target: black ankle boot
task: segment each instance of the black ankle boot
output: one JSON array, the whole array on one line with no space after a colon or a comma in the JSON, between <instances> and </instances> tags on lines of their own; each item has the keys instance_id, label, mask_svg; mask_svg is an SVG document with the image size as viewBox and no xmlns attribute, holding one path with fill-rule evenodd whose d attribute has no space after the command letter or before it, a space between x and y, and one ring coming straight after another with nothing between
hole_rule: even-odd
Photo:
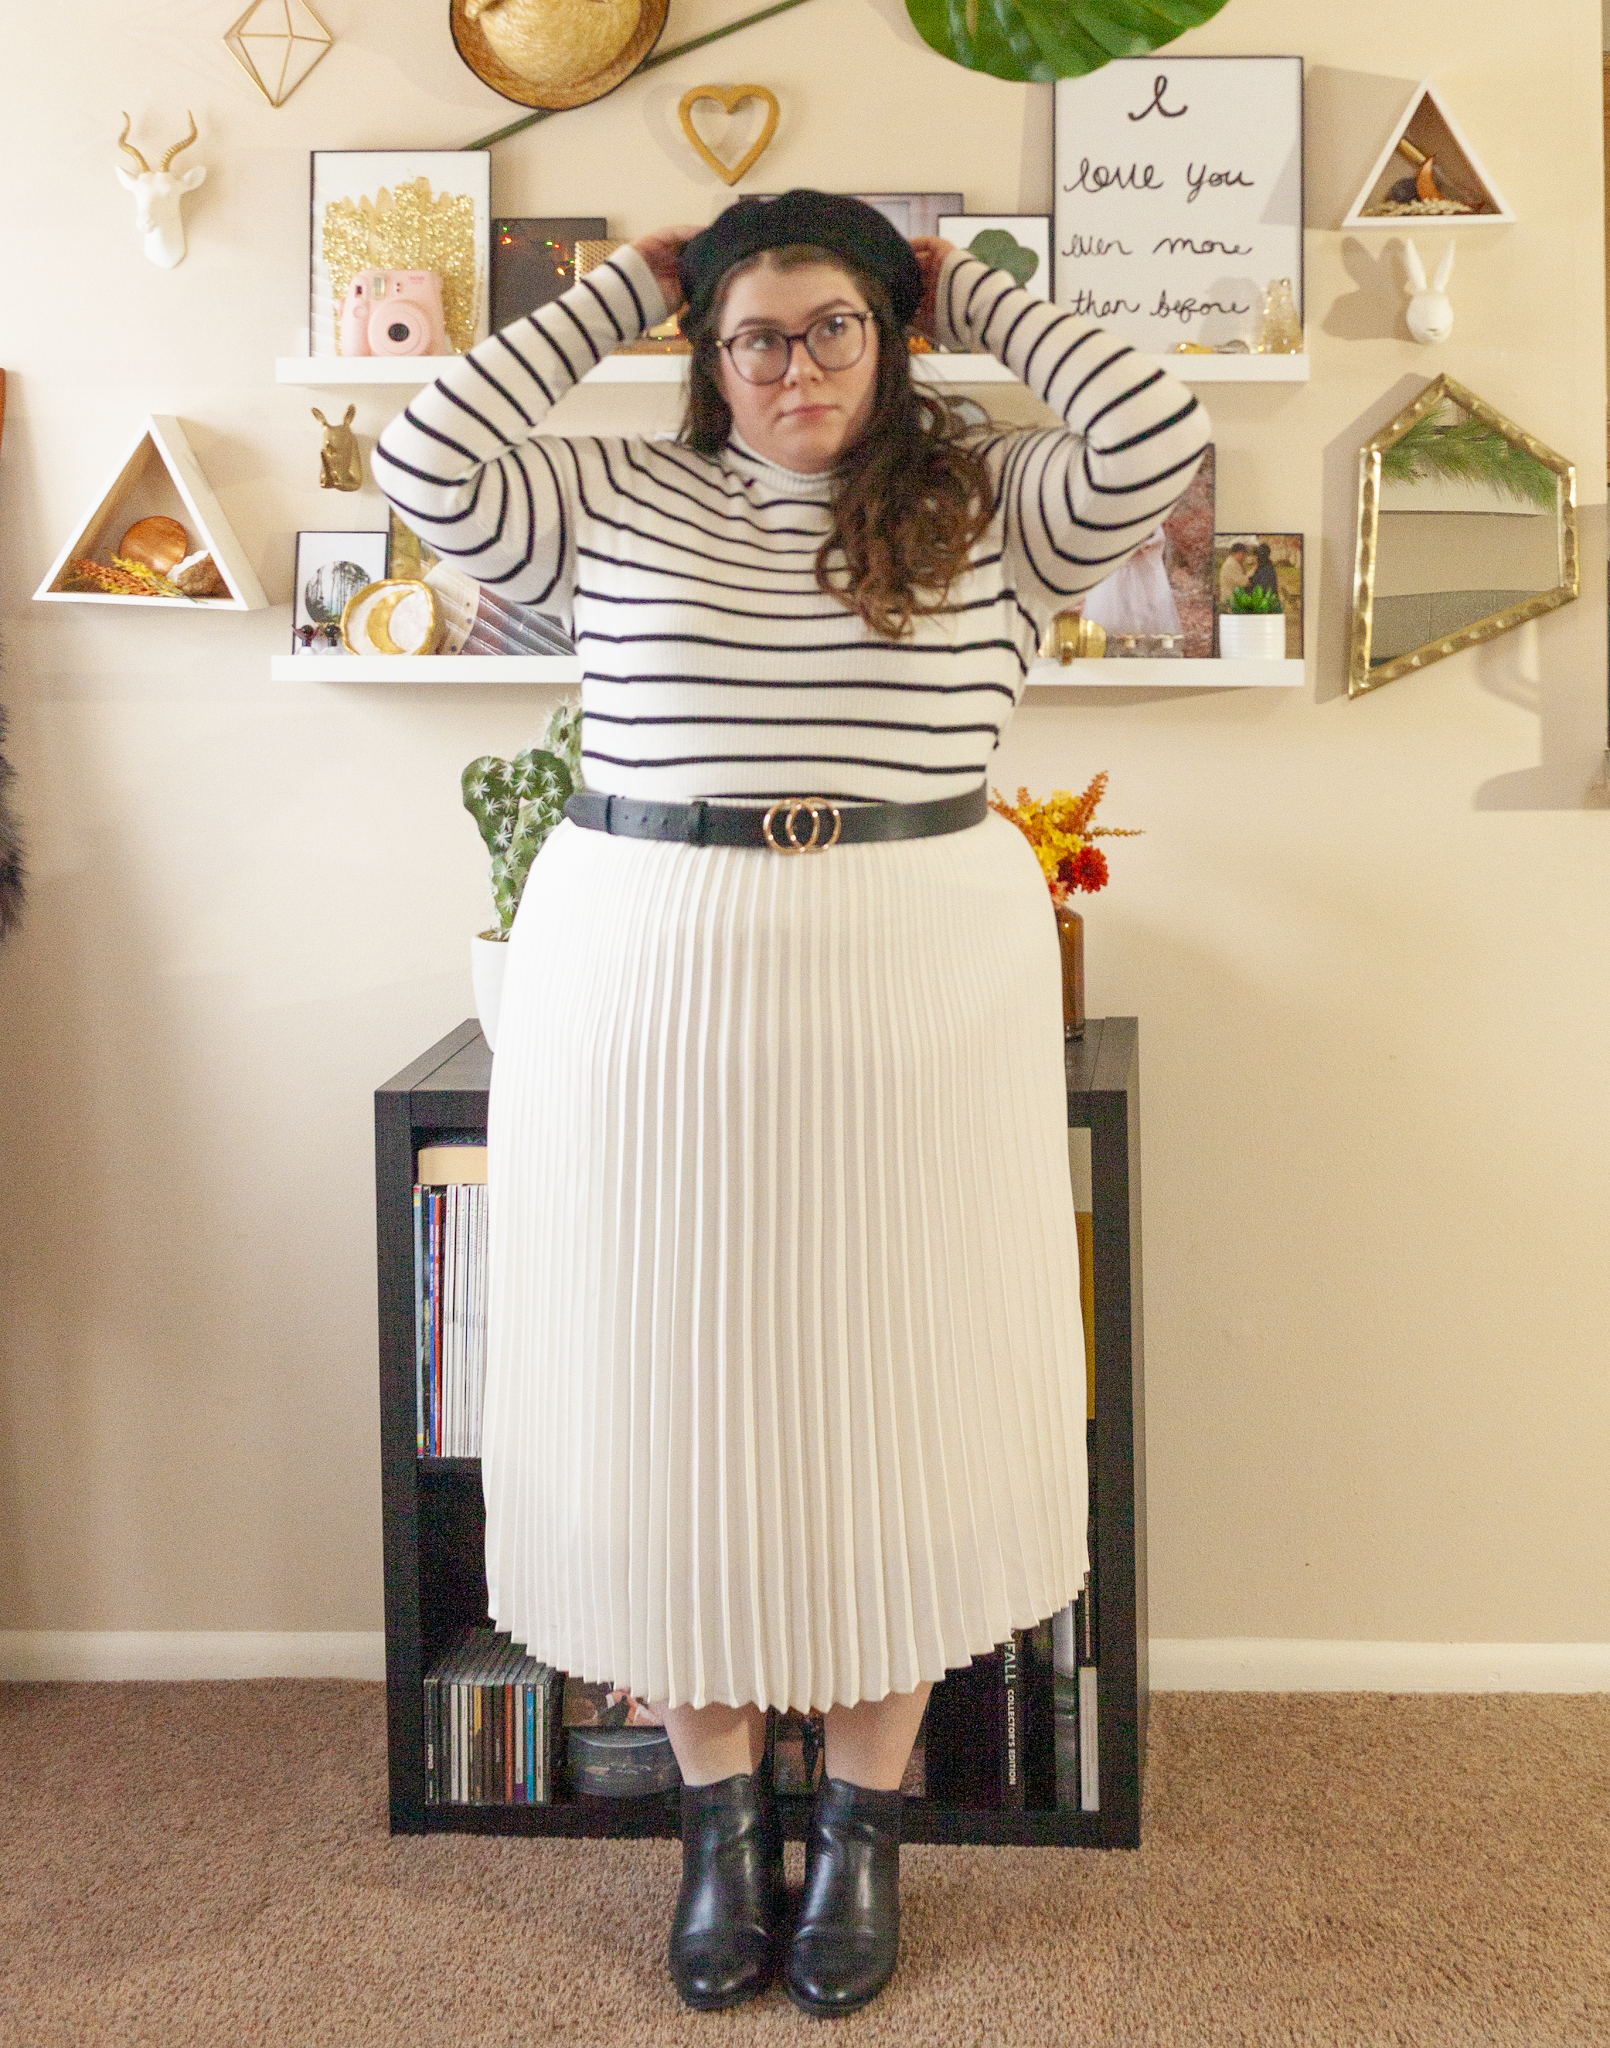
<instances>
[{"instance_id":1,"label":"black ankle boot","mask_svg":"<svg viewBox=\"0 0 1610 2048\"><path fill-rule=\"evenodd\" d=\"M787 1989L795 2005L821 2017L845 2014L863 2007L889 1982L896 1965L899 1923L898 1876L903 1793L865 1789L839 1779L826 1779L819 1790L808 1837L805 1893L787 1964Z\"/></svg>"},{"instance_id":2,"label":"black ankle boot","mask_svg":"<svg viewBox=\"0 0 1610 2048\"><path fill-rule=\"evenodd\" d=\"M756 1996L774 1979L780 1958L786 1913L781 1835L769 1784L760 1771L701 1786L682 1786L683 1875L668 1944L668 1965L675 1987L686 2004L698 2010L719 2010Z\"/></svg>"}]
</instances>

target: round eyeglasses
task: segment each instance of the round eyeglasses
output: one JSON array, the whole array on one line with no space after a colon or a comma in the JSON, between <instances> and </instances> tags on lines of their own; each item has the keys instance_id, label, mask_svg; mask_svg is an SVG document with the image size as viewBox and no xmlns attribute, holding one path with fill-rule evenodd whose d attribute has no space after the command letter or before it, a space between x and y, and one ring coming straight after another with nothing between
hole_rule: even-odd
<instances>
[{"instance_id":1,"label":"round eyeglasses","mask_svg":"<svg viewBox=\"0 0 1610 2048\"><path fill-rule=\"evenodd\" d=\"M725 352L738 375L751 384L764 385L782 381L790 368L794 343L801 342L810 358L823 371L834 372L850 369L862 359L866 345L866 323L877 318L872 312L836 311L821 316L801 332L790 334L769 326L751 326L716 345Z\"/></svg>"}]
</instances>

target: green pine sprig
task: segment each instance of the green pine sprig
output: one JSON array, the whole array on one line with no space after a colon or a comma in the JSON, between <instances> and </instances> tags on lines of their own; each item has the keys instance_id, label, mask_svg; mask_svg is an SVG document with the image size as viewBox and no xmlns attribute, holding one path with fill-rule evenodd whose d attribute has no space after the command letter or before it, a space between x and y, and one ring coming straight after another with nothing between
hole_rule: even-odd
<instances>
[{"instance_id":1,"label":"green pine sprig","mask_svg":"<svg viewBox=\"0 0 1610 2048\"><path fill-rule=\"evenodd\" d=\"M1434 479L1483 487L1515 502L1552 510L1557 502L1557 477L1548 467L1485 422L1465 415L1447 401L1411 425L1381 456L1382 480L1405 484Z\"/></svg>"}]
</instances>

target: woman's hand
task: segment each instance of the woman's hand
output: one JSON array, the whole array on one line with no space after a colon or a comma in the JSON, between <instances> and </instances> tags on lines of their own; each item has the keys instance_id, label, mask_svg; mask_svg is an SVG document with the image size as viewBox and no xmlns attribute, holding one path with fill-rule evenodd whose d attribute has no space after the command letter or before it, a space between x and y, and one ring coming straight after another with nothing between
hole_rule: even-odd
<instances>
[{"instance_id":1,"label":"woman's hand","mask_svg":"<svg viewBox=\"0 0 1610 2048\"><path fill-rule=\"evenodd\" d=\"M923 295L912 325L919 334L930 340L935 338L936 294L940 272L947 257L952 253L953 245L938 237L918 237L912 239L910 244L922 275Z\"/></svg>"},{"instance_id":2,"label":"woman's hand","mask_svg":"<svg viewBox=\"0 0 1610 2048\"><path fill-rule=\"evenodd\" d=\"M661 289L669 312L681 309L683 297L678 274L679 255L687 242L702 231L702 226L695 224L662 229L639 238L630 245L644 258Z\"/></svg>"}]
</instances>

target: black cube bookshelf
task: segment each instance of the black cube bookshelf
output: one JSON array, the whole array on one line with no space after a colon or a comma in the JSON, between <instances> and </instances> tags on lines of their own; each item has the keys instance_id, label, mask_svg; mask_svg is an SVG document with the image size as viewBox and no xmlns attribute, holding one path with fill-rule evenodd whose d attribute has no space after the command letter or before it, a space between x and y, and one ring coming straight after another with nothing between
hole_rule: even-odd
<instances>
[{"instance_id":1,"label":"black cube bookshelf","mask_svg":"<svg viewBox=\"0 0 1610 2048\"><path fill-rule=\"evenodd\" d=\"M425 1783L423 1678L433 1661L466 1625L488 1624L480 1461L417 1454L413 1200L417 1151L428 1144L485 1133L492 1057L474 1019L460 1025L376 1091L376 1185L390 1823L393 1833L468 1832L585 1836L674 1836L680 1831L676 1794L633 1800L557 1795L550 1803L477 1806L428 1803ZM1095 1416L1090 1423L1091 1559L1097 1633L1099 1805L1092 1811L1031 1804L1020 1810L958 1806L931 1799L908 1799L903 1832L907 1841L1133 1848L1138 1845L1147 1699L1138 1111L1138 1026L1133 1018L1094 1019L1067 1049L1068 1125L1091 1133L1095 1320ZM807 1801L781 1799L785 1831L796 1840L804 1835Z\"/></svg>"}]
</instances>

